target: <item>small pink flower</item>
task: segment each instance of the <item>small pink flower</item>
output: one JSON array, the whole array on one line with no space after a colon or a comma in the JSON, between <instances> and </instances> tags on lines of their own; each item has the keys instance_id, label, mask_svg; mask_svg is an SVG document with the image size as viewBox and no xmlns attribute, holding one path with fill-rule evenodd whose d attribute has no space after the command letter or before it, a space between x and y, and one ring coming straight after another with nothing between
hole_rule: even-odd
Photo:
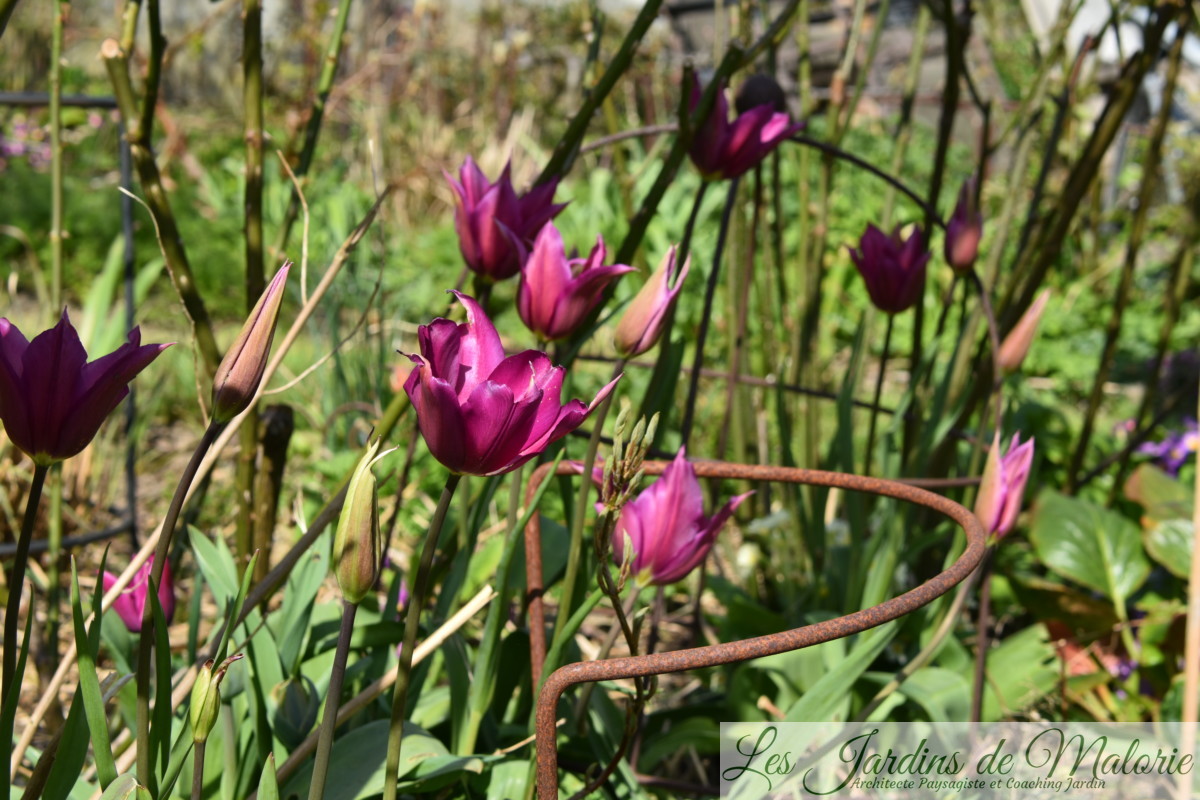
<instances>
[{"instance_id":1,"label":"small pink flower","mask_svg":"<svg viewBox=\"0 0 1200 800\"><path fill-rule=\"evenodd\" d=\"M169 345L140 345L140 329L135 327L128 335L128 341L112 353L88 363L86 352L64 308L61 319L54 327L40 334L30 343L8 319L0 319L0 418L11 441L38 464L48 465L76 455L88 445L105 419L128 394L128 383Z\"/></svg>"},{"instance_id":2,"label":"small pink flower","mask_svg":"<svg viewBox=\"0 0 1200 800\"><path fill-rule=\"evenodd\" d=\"M543 452L545 448L577 428L614 387L616 379L603 388L589 406L576 399L564 404L560 401L564 369L553 366L547 354L533 349L507 357L493 324L473 298L459 292L453 292L466 309L468 322L460 324L441 318L418 329L421 354L409 356L417 366L404 385L417 414L418 426L433 456L455 474L492 475L509 472Z\"/></svg>"},{"instance_id":3,"label":"small pink flower","mask_svg":"<svg viewBox=\"0 0 1200 800\"><path fill-rule=\"evenodd\" d=\"M129 631L136 633L140 632L154 558L152 555L138 570L130 582L114 601L111 608L117 613ZM158 599L168 623L172 618L175 606L174 586L170 566L165 564L161 582L158 588ZM103 590L107 593L117 581L119 577L106 571L102 577Z\"/></svg>"},{"instance_id":4,"label":"small pink flower","mask_svg":"<svg viewBox=\"0 0 1200 800\"><path fill-rule=\"evenodd\" d=\"M1019 434L1014 434L1006 454L1001 457L999 434L997 433L990 448L974 509L976 515L989 533L1001 538L1011 530L1020 511L1034 453L1034 439L1019 443Z\"/></svg>"},{"instance_id":5,"label":"small pink flower","mask_svg":"<svg viewBox=\"0 0 1200 800\"><path fill-rule=\"evenodd\" d=\"M612 535L612 547L615 560L620 564L624 559L624 544L627 535L633 549L633 573L653 585L665 585L682 579L705 559L720 529L740 504L754 492L743 494L731 499L712 517L703 514L703 494L693 466L686 459L685 450L681 449L674 460L657 480L624 506Z\"/></svg>"},{"instance_id":6,"label":"small pink flower","mask_svg":"<svg viewBox=\"0 0 1200 800\"><path fill-rule=\"evenodd\" d=\"M977 257L983 233L983 218L976 201L976 182L973 176L965 182L961 188L955 209L946 227L944 246L946 262L957 272L964 272L971 269Z\"/></svg>"},{"instance_id":7,"label":"small pink flower","mask_svg":"<svg viewBox=\"0 0 1200 800\"><path fill-rule=\"evenodd\" d=\"M851 248L850 255L863 278L873 304L882 311L891 314L903 312L914 305L921 297L925 282L926 266L931 254L926 250L921 229L916 227L907 240L903 238L899 225L889 236L872 224L868 224L857 250Z\"/></svg>"},{"instance_id":8,"label":"small pink flower","mask_svg":"<svg viewBox=\"0 0 1200 800\"><path fill-rule=\"evenodd\" d=\"M723 85L718 87L713 111L694 133L689 154L696 167L706 180L723 180L738 177L760 163L782 142L804 127L803 123L793 123L788 114L778 111L772 103L759 105L737 115L731 123ZM703 93L698 77L693 76L689 110L694 111L699 105Z\"/></svg>"},{"instance_id":9,"label":"small pink flower","mask_svg":"<svg viewBox=\"0 0 1200 800\"><path fill-rule=\"evenodd\" d=\"M602 299L605 288L625 273L633 271L632 267L623 265L603 266L606 250L602 237L597 236L597 243L587 258L567 258L562 238L553 223L547 223L538 235L522 269L517 298L518 313L528 328L543 340L554 341L568 337L575 332Z\"/></svg>"},{"instance_id":10,"label":"small pink flower","mask_svg":"<svg viewBox=\"0 0 1200 800\"><path fill-rule=\"evenodd\" d=\"M566 204L553 204L553 198L558 182L557 178L536 186L523 195L517 195L510 178L510 165L506 165L499 179L494 183L490 182L471 158L467 158L459 173L459 181L445 174L455 193L456 210L455 221L461 252L468 267L476 273L492 281L503 280L516 274L520 268L520 247L529 247L539 230L564 208Z\"/></svg>"},{"instance_id":11,"label":"small pink flower","mask_svg":"<svg viewBox=\"0 0 1200 800\"><path fill-rule=\"evenodd\" d=\"M690 268L690 256L680 268L676 258L676 248L672 245L656 270L647 280L630 304L617 326L613 337L617 350L627 358L638 356L653 348L663 334L667 318L675 303Z\"/></svg>"}]
</instances>

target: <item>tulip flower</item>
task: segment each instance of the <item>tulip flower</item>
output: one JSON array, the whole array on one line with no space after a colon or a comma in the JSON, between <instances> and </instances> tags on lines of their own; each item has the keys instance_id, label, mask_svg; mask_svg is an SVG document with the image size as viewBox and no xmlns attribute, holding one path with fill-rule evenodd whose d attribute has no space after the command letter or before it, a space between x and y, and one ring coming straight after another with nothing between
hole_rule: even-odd
<instances>
[{"instance_id":1,"label":"tulip flower","mask_svg":"<svg viewBox=\"0 0 1200 800\"><path fill-rule=\"evenodd\" d=\"M228 349L214 377L212 418L217 423L227 422L247 408L257 391L266 367L291 262L285 262L266 289L249 315L233 345Z\"/></svg>"},{"instance_id":2,"label":"tulip flower","mask_svg":"<svg viewBox=\"0 0 1200 800\"><path fill-rule=\"evenodd\" d=\"M722 85L718 87L713 111L698 127L694 133L689 152L691 159L705 180L725 180L740 176L761 162L782 142L804 127L803 123L793 123L787 113L778 111L772 101L753 107L738 115L730 123L728 106ZM694 112L700 103L702 91L699 79L694 77L691 89L690 110Z\"/></svg>"},{"instance_id":3,"label":"tulip flower","mask_svg":"<svg viewBox=\"0 0 1200 800\"><path fill-rule=\"evenodd\" d=\"M1019 443L1019 435L1014 434L1006 454L1001 457L999 434L997 433L990 448L974 509L976 515L988 533L1001 538L1010 531L1020 510L1034 453L1034 442L1032 438L1023 443Z\"/></svg>"},{"instance_id":4,"label":"tulip flower","mask_svg":"<svg viewBox=\"0 0 1200 800\"><path fill-rule=\"evenodd\" d=\"M578 400L560 403L564 368L552 366L547 354L532 349L506 358L498 333L476 300L459 292L453 292L466 309L467 321L463 325L439 318L417 330L422 354L409 356L417 366L404 385L416 412L420 431L434 457L455 474L492 475L509 472L540 454L544 449L579 426L612 389L616 379L603 388L588 407Z\"/></svg>"},{"instance_id":5,"label":"tulip flower","mask_svg":"<svg viewBox=\"0 0 1200 800\"><path fill-rule=\"evenodd\" d=\"M1050 290L1043 290L1021 317L1002 342L997 354L997 363L1003 372L1013 372L1019 369L1029 350L1049 298Z\"/></svg>"},{"instance_id":6,"label":"tulip flower","mask_svg":"<svg viewBox=\"0 0 1200 800\"><path fill-rule=\"evenodd\" d=\"M721 528L734 511L752 492L736 496L730 500L713 516L705 516L703 512L703 494L694 469L687 459L683 448L657 481L623 506L612 536L612 547L615 560L620 564L625 560L624 546L627 537L632 548L632 572L642 583L665 585L682 579L704 560Z\"/></svg>"},{"instance_id":7,"label":"tulip flower","mask_svg":"<svg viewBox=\"0 0 1200 800\"><path fill-rule=\"evenodd\" d=\"M469 156L459 171L459 181L445 174L455 193L455 222L461 252L468 268L491 281L503 280L516 274L520 268L520 247L529 247L539 230L567 205L552 203L558 180L554 179L533 188L522 196L516 193L510 180L510 165L506 165L498 180L492 184Z\"/></svg>"},{"instance_id":8,"label":"tulip flower","mask_svg":"<svg viewBox=\"0 0 1200 800\"><path fill-rule=\"evenodd\" d=\"M972 177L965 182L961 188L955 209L946 226L944 250L946 260L956 272L965 272L971 269L976 259L983 232L983 218L976 201L976 180Z\"/></svg>"},{"instance_id":9,"label":"tulip flower","mask_svg":"<svg viewBox=\"0 0 1200 800\"><path fill-rule=\"evenodd\" d=\"M113 602L112 607L130 632L140 632L154 558L152 555L137 571L131 581ZM158 598L165 617L169 622L172 618L175 606L174 586L169 563L165 563L161 580L158 590ZM102 576L103 591L107 593L118 580L116 575L106 572Z\"/></svg>"},{"instance_id":10,"label":"tulip flower","mask_svg":"<svg viewBox=\"0 0 1200 800\"><path fill-rule=\"evenodd\" d=\"M663 334L667 319L675 303L690 268L690 256L680 268L676 258L676 249L673 245L663 258L658 267L634 298L618 324L614 336L615 347L626 358L636 357L653 348Z\"/></svg>"},{"instance_id":11,"label":"tulip flower","mask_svg":"<svg viewBox=\"0 0 1200 800\"><path fill-rule=\"evenodd\" d=\"M851 249L851 257L863 278L872 301L877 308L889 314L904 312L920 299L924 286L926 266L931 254L925 248L923 234L917 227L906 241L903 237L899 226L889 236L872 224L868 224L857 250Z\"/></svg>"},{"instance_id":12,"label":"tulip flower","mask_svg":"<svg viewBox=\"0 0 1200 800\"><path fill-rule=\"evenodd\" d=\"M59 323L28 342L18 328L6 319L0 319L0 417L10 440L39 465L46 466L78 454L90 443L105 419L128 394L128 383L170 344L141 345L139 327L129 332L127 342L112 353L88 363L86 352L64 308Z\"/></svg>"},{"instance_id":13,"label":"tulip flower","mask_svg":"<svg viewBox=\"0 0 1200 800\"><path fill-rule=\"evenodd\" d=\"M623 274L634 270L626 265L603 266L606 250L602 237L597 236L597 241L588 258L567 258L561 235L552 223L547 223L538 235L523 267L517 298L518 313L528 328L545 342L566 338L574 333L603 298L604 289Z\"/></svg>"}]
</instances>

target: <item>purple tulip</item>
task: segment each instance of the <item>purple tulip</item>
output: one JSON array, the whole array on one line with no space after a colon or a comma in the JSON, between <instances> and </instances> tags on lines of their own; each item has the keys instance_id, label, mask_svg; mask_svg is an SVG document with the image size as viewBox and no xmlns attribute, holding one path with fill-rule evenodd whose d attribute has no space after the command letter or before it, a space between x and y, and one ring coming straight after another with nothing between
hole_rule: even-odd
<instances>
[{"instance_id":1,"label":"purple tulip","mask_svg":"<svg viewBox=\"0 0 1200 800\"><path fill-rule=\"evenodd\" d=\"M152 555L137 571L130 582L114 601L111 607L118 615L130 632L140 632L154 558ZM174 586L170 567L168 562L164 567L162 579L158 588L158 599L168 623L172 618L175 606ZM103 590L106 594L117 581L118 577L106 571L102 577Z\"/></svg>"},{"instance_id":2,"label":"purple tulip","mask_svg":"<svg viewBox=\"0 0 1200 800\"><path fill-rule=\"evenodd\" d=\"M1020 511L1034 453L1034 441L1032 437L1024 443L1019 443L1019 434L1014 434L1006 454L1001 456L998 432L990 449L975 505L975 513L989 534L1002 537L1010 531Z\"/></svg>"},{"instance_id":3,"label":"purple tulip","mask_svg":"<svg viewBox=\"0 0 1200 800\"><path fill-rule=\"evenodd\" d=\"M773 103L759 105L739 114L730 123L728 104L725 98L724 84L718 87L713 111L694 133L689 153L694 164L706 180L725 180L740 176L761 162L782 142L804 127L803 123L793 123L788 114L777 111ZM690 100L690 110L694 112L698 106L703 92L698 78L693 77Z\"/></svg>"},{"instance_id":4,"label":"purple tulip","mask_svg":"<svg viewBox=\"0 0 1200 800\"><path fill-rule=\"evenodd\" d=\"M440 318L418 329L421 354L409 356L416 365L404 386L417 414L419 428L433 456L455 474L492 475L509 472L540 454L544 449L579 426L614 387L616 379L603 388L588 407L578 400L560 403L564 368L553 366L547 354L531 349L506 358L494 325L473 298L459 292L453 292L466 309L467 323L459 324Z\"/></svg>"},{"instance_id":5,"label":"purple tulip","mask_svg":"<svg viewBox=\"0 0 1200 800\"><path fill-rule=\"evenodd\" d=\"M965 182L961 188L955 209L946 226L944 249L946 261L957 272L965 272L971 269L976 259L983 233L983 218L976 203L976 180L972 177Z\"/></svg>"},{"instance_id":6,"label":"purple tulip","mask_svg":"<svg viewBox=\"0 0 1200 800\"><path fill-rule=\"evenodd\" d=\"M136 327L128 334L128 341L112 353L89 363L83 346L64 309L59 323L35 337L30 343L8 319L0 319L0 417L12 442L40 465L45 466L78 454L89 444L105 419L128 393L128 383L166 348L168 344L140 345L140 330Z\"/></svg>"},{"instance_id":7,"label":"purple tulip","mask_svg":"<svg viewBox=\"0 0 1200 800\"><path fill-rule=\"evenodd\" d=\"M657 268L634 298L618 324L613 336L617 350L628 359L649 351L656 344L663 333L669 313L675 302L690 268L690 256L680 268L676 258L676 248L672 245Z\"/></svg>"},{"instance_id":8,"label":"purple tulip","mask_svg":"<svg viewBox=\"0 0 1200 800\"><path fill-rule=\"evenodd\" d=\"M602 237L597 236L597 243L587 259L567 257L561 235L552 223L547 223L541 230L523 267L517 298L518 313L528 328L545 342L563 339L573 334L602 299L605 288L622 275L635 269L625 265L603 266L606 250Z\"/></svg>"},{"instance_id":9,"label":"purple tulip","mask_svg":"<svg viewBox=\"0 0 1200 800\"><path fill-rule=\"evenodd\" d=\"M920 228L916 228L906 241L903 237L899 225L889 236L872 224L868 224L857 250L851 249L851 257L863 278L873 304L882 311L891 314L903 312L912 306L921 298L925 281L926 265L930 257Z\"/></svg>"},{"instance_id":10,"label":"purple tulip","mask_svg":"<svg viewBox=\"0 0 1200 800\"><path fill-rule=\"evenodd\" d=\"M506 165L498 180L492 184L468 155L456 181L446 172L446 177L454 190L456 203L455 222L461 251L468 268L491 281L503 280L516 274L520 268L520 246L529 247L539 230L566 206L552 203L558 180L554 179L533 188L523 195L517 196L510 179L510 165Z\"/></svg>"},{"instance_id":11,"label":"purple tulip","mask_svg":"<svg viewBox=\"0 0 1200 800\"><path fill-rule=\"evenodd\" d=\"M633 573L652 585L665 585L682 579L704 560L721 528L734 511L752 492L733 497L712 517L703 514L703 494L693 466L686 459L685 450L681 449L674 460L656 481L623 507L612 535L612 547L615 560L619 563L623 562L625 538L629 538L633 551L632 563Z\"/></svg>"}]
</instances>

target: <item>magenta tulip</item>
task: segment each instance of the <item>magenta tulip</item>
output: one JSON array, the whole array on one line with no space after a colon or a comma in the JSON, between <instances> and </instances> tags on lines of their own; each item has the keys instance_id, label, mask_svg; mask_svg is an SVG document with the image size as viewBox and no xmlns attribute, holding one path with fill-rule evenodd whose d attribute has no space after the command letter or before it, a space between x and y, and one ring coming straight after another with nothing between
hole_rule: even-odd
<instances>
[{"instance_id":1,"label":"magenta tulip","mask_svg":"<svg viewBox=\"0 0 1200 800\"><path fill-rule=\"evenodd\" d=\"M498 475L517 468L578 427L614 387L616 379L603 388L588 407L578 400L560 403L564 368L553 366L546 354L532 349L505 358L501 341L492 323L474 299L459 292L453 292L466 309L467 321L463 325L441 318L419 328L420 355L409 356L417 366L404 385L416 412L420 431L434 457L455 474Z\"/></svg>"},{"instance_id":2,"label":"magenta tulip","mask_svg":"<svg viewBox=\"0 0 1200 800\"><path fill-rule=\"evenodd\" d=\"M574 334L602 299L605 288L623 274L633 271L632 267L624 265L603 266L606 250L602 237L597 236L597 241L588 258L567 258L561 234L552 223L547 223L538 235L523 267L517 298L518 313L528 328L544 341L560 340Z\"/></svg>"},{"instance_id":3,"label":"magenta tulip","mask_svg":"<svg viewBox=\"0 0 1200 800\"><path fill-rule=\"evenodd\" d=\"M623 562L626 536L633 548L632 571L644 584L665 585L682 579L705 559L720 529L740 504L754 492L743 494L731 499L712 517L703 514L703 494L693 466L686 460L685 451L681 449L674 460L656 481L623 507L612 536L613 555L618 564Z\"/></svg>"},{"instance_id":4,"label":"magenta tulip","mask_svg":"<svg viewBox=\"0 0 1200 800\"><path fill-rule=\"evenodd\" d=\"M635 296L618 324L614 334L614 342L617 349L624 357L631 358L645 353L655 345L663 334L668 316L677 299L690 268L690 257L686 259L681 269L676 257L676 247L672 246L663 258L658 267Z\"/></svg>"},{"instance_id":5,"label":"magenta tulip","mask_svg":"<svg viewBox=\"0 0 1200 800\"><path fill-rule=\"evenodd\" d=\"M11 441L38 464L46 466L78 454L91 442L105 419L128 393L128 383L170 344L140 345L140 331L136 326L128 335L128 341L112 353L88 363L86 352L64 308L61 319L54 327L40 334L30 343L8 319L0 319L0 418Z\"/></svg>"},{"instance_id":6,"label":"magenta tulip","mask_svg":"<svg viewBox=\"0 0 1200 800\"><path fill-rule=\"evenodd\" d=\"M999 434L997 433L990 448L974 511L988 533L1001 537L1008 533L1014 525L1021 507L1034 453L1034 441L1032 437L1024 443L1019 443L1019 435L1014 434L1006 454L1001 457Z\"/></svg>"},{"instance_id":7,"label":"magenta tulip","mask_svg":"<svg viewBox=\"0 0 1200 800\"><path fill-rule=\"evenodd\" d=\"M983 231L983 218L976 203L976 180L970 177L961 187L955 209L946 226L944 245L945 259L956 272L964 272L971 269L977 257Z\"/></svg>"},{"instance_id":8,"label":"magenta tulip","mask_svg":"<svg viewBox=\"0 0 1200 800\"><path fill-rule=\"evenodd\" d=\"M492 184L469 156L460 170L457 181L447 173L446 177L454 190L456 203L455 220L461 252L468 267L476 273L492 281L503 280L516 274L520 268L520 247L529 247L539 230L564 208L566 204L553 204L553 197L558 183L557 179L538 185L523 195L517 195L510 180L510 165L506 165L498 180Z\"/></svg>"},{"instance_id":9,"label":"magenta tulip","mask_svg":"<svg viewBox=\"0 0 1200 800\"><path fill-rule=\"evenodd\" d=\"M692 161L706 180L725 180L740 176L761 162L782 142L803 128L803 123L793 123L788 114L778 111L773 103L758 105L739 114L730 123L728 104L725 98L724 84L718 87L713 112L698 127L693 136L689 152ZM694 112L698 106L703 92L698 78L693 77L689 109Z\"/></svg>"},{"instance_id":10,"label":"magenta tulip","mask_svg":"<svg viewBox=\"0 0 1200 800\"><path fill-rule=\"evenodd\" d=\"M903 312L914 305L921 298L924 286L927 263L930 257L920 228L916 228L906 241L903 237L899 226L889 236L872 224L868 224L858 250L851 249L851 257L863 278L873 304L882 311L891 314Z\"/></svg>"},{"instance_id":11,"label":"magenta tulip","mask_svg":"<svg viewBox=\"0 0 1200 800\"><path fill-rule=\"evenodd\" d=\"M140 632L154 558L152 555L137 571L130 582L114 601L111 607L118 615L130 632ZM175 606L175 596L172 576L169 563L164 568L157 595L165 617L169 623L172 618ZM118 577L106 571L102 577L103 590L106 594L117 581Z\"/></svg>"}]
</instances>

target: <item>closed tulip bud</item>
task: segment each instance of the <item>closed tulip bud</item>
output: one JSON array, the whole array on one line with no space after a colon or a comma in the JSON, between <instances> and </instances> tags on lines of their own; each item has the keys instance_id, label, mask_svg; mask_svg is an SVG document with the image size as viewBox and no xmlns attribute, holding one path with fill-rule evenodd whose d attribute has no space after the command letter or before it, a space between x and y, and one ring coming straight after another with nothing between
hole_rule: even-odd
<instances>
[{"instance_id":1,"label":"closed tulip bud","mask_svg":"<svg viewBox=\"0 0 1200 800\"><path fill-rule=\"evenodd\" d=\"M1002 372L1015 372L1020 368L1029 350L1049 298L1050 290L1043 290L1026 311L1001 343L996 360Z\"/></svg>"},{"instance_id":2,"label":"closed tulip bud","mask_svg":"<svg viewBox=\"0 0 1200 800\"><path fill-rule=\"evenodd\" d=\"M653 348L663 334L667 319L690 268L690 256L680 268L676 256L676 248L672 245L658 267L634 298L618 324L613 338L617 349L626 358L638 356Z\"/></svg>"},{"instance_id":3,"label":"closed tulip bud","mask_svg":"<svg viewBox=\"0 0 1200 800\"><path fill-rule=\"evenodd\" d=\"M321 698L313 681L304 675L299 675L279 683L272 690L270 694L276 708L271 717L271 728L274 735L290 749L294 749L300 745L317 722L321 702Z\"/></svg>"},{"instance_id":4,"label":"closed tulip bud","mask_svg":"<svg viewBox=\"0 0 1200 800\"><path fill-rule=\"evenodd\" d=\"M977 257L983 233L983 218L976 201L976 180L970 177L961 187L955 210L947 223L944 243L946 260L955 272L965 272L971 269Z\"/></svg>"},{"instance_id":5,"label":"closed tulip bud","mask_svg":"<svg viewBox=\"0 0 1200 800\"><path fill-rule=\"evenodd\" d=\"M1019 443L1019 435L1015 434L1005 455L1001 456L999 434L997 433L990 448L974 509L976 515L988 533L1001 538L1011 530L1020 510L1034 454L1034 441L1031 437L1026 443Z\"/></svg>"},{"instance_id":6,"label":"closed tulip bud","mask_svg":"<svg viewBox=\"0 0 1200 800\"><path fill-rule=\"evenodd\" d=\"M284 289L291 262L286 262L278 271L250 314L236 340L228 350L214 377L212 418L216 422L227 422L240 413L248 406L259 388L270 352L279 311L283 299Z\"/></svg>"},{"instance_id":7,"label":"closed tulip bud","mask_svg":"<svg viewBox=\"0 0 1200 800\"><path fill-rule=\"evenodd\" d=\"M192 689L190 708L190 717L192 725L194 742L199 743L206 741L217 720L221 701L219 687L230 665L244 657L241 653L226 658L219 666L214 667L214 661L210 659L201 668Z\"/></svg>"},{"instance_id":8,"label":"closed tulip bud","mask_svg":"<svg viewBox=\"0 0 1200 800\"><path fill-rule=\"evenodd\" d=\"M359 604L373 588L380 570L382 558L382 543L379 526L377 490L377 482L370 467L394 450L378 453L381 442L377 441L370 445L356 467L348 486L334 541L334 561L336 576L346 602L353 604Z\"/></svg>"}]
</instances>

